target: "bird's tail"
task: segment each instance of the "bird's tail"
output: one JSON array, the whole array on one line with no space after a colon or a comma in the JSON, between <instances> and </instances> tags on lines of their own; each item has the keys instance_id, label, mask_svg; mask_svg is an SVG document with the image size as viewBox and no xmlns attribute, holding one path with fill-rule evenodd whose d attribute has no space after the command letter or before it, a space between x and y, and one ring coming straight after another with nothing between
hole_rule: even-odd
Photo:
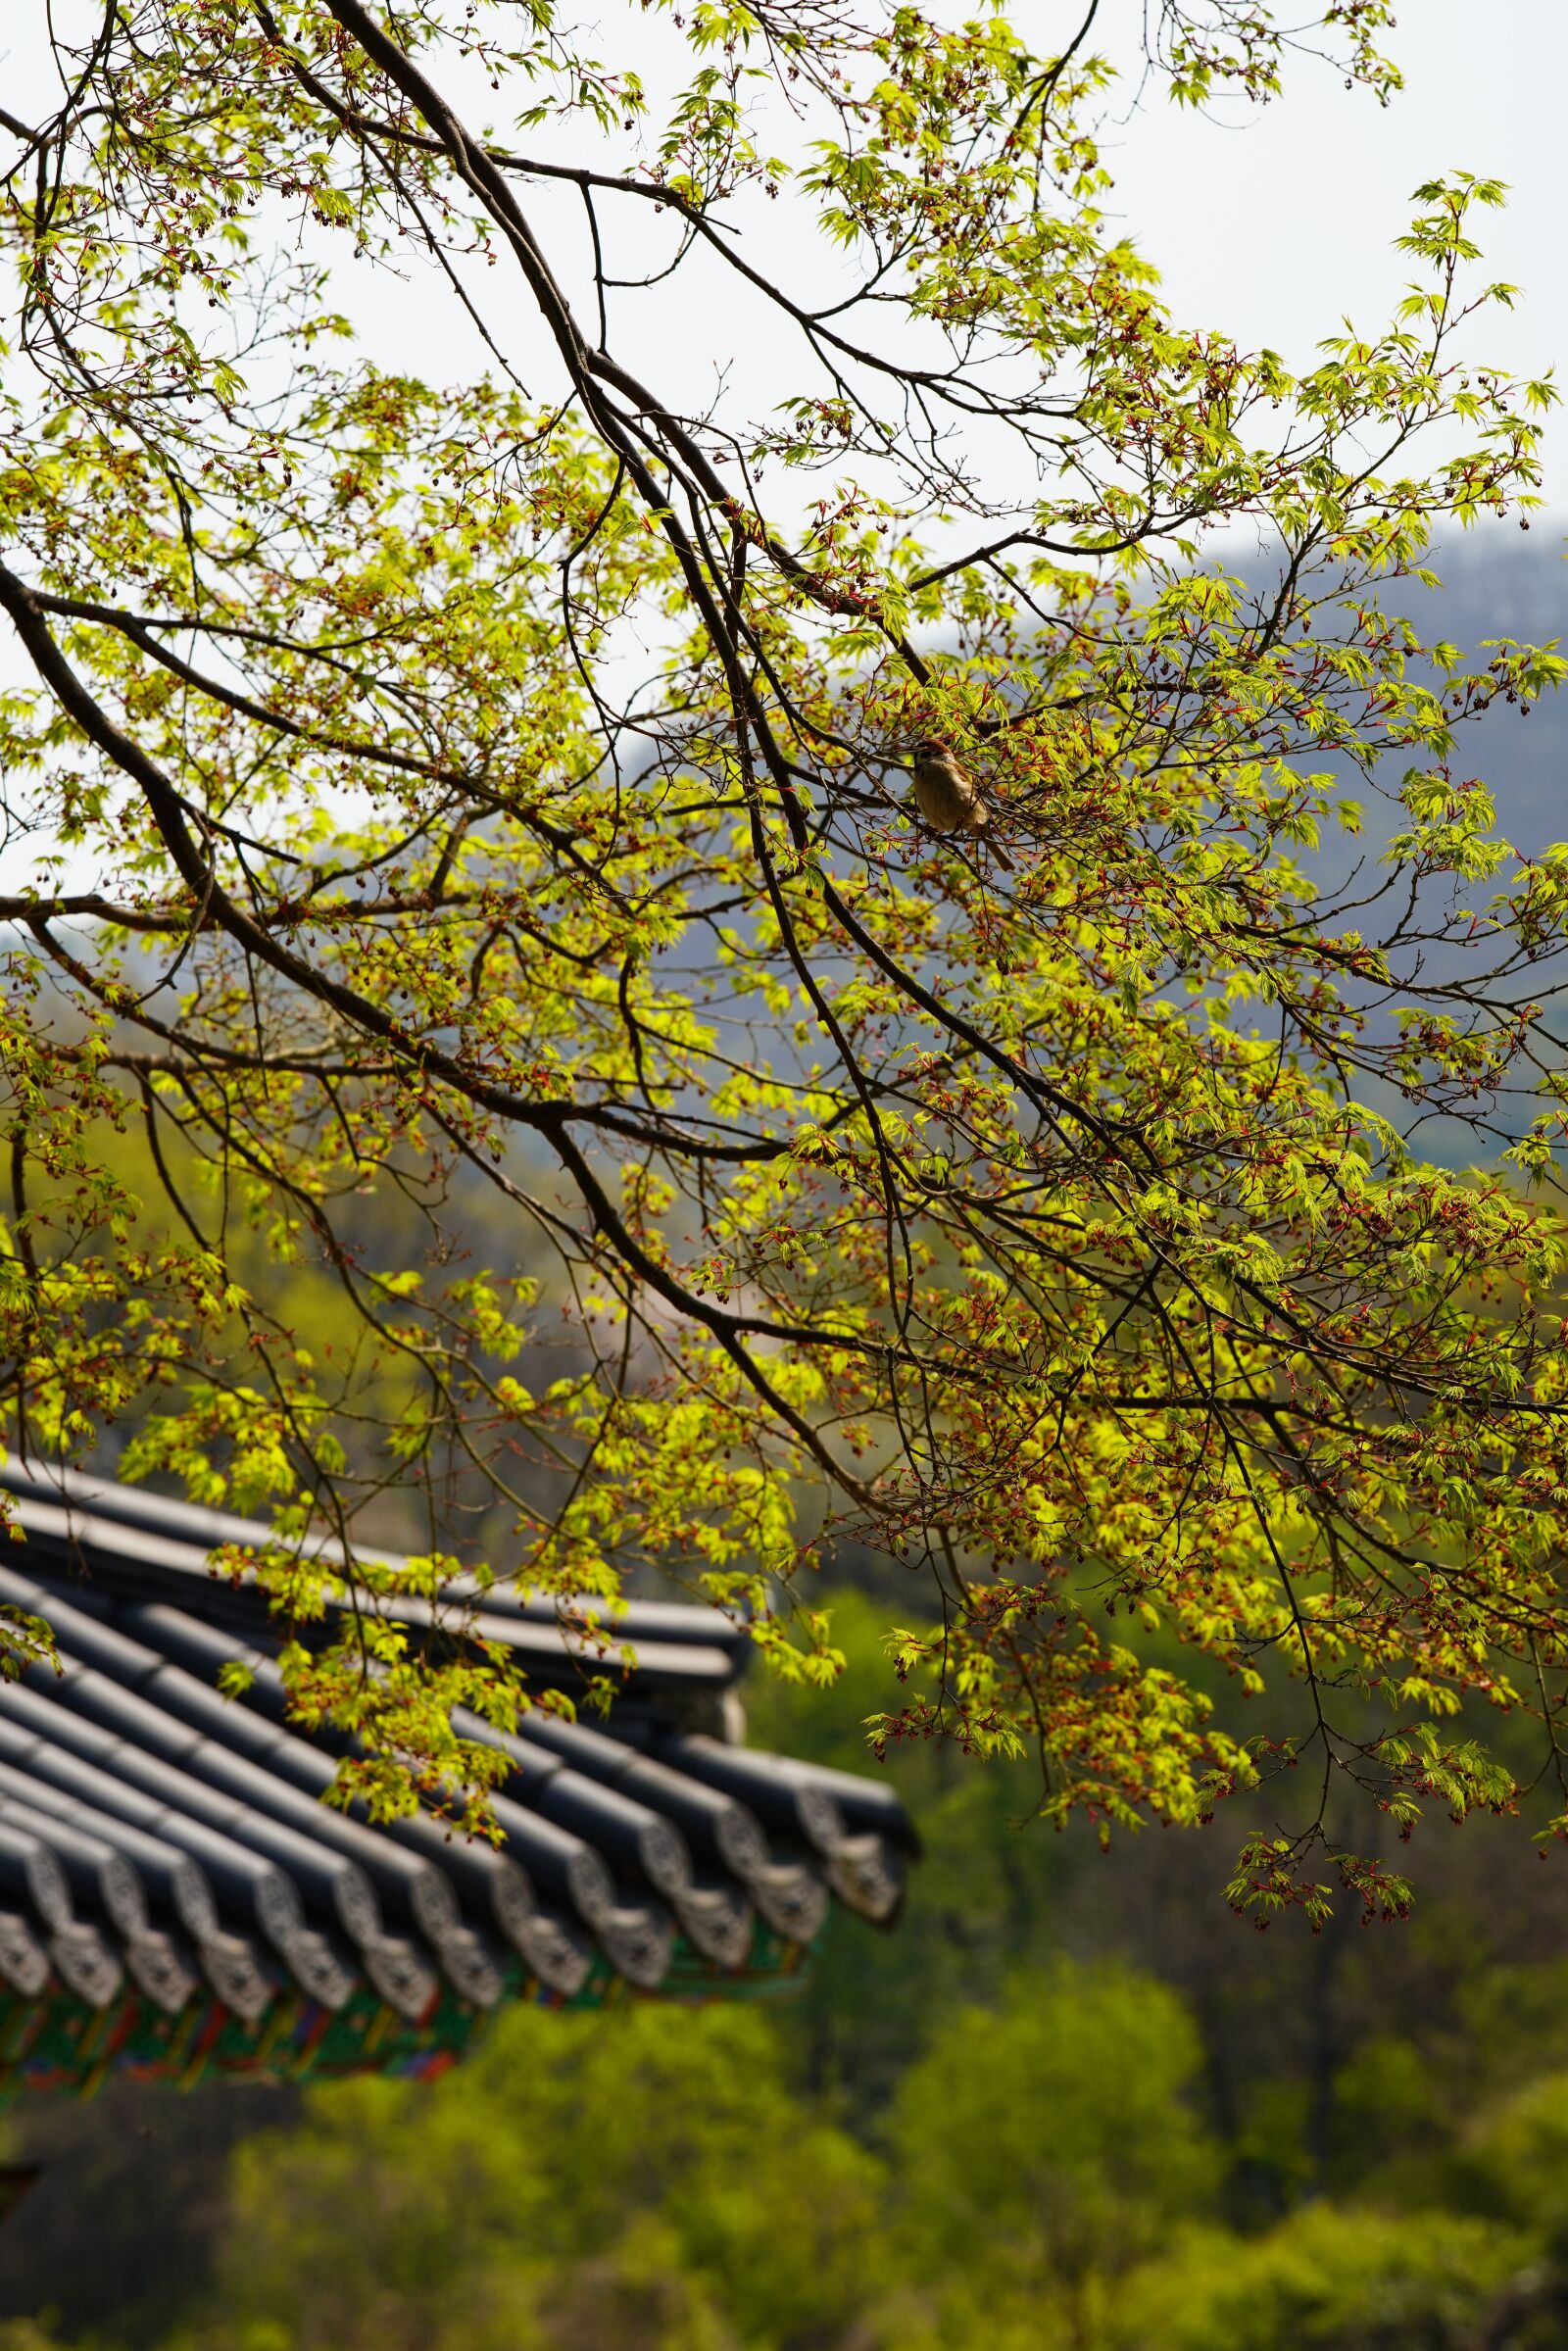
<instances>
[{"instance_id":1,"label":"bird's tail","mask_svg":"<svg viewBox=\"0 0 1568 2351\"><path fill-rule=\"evenodd\" d=\"M1015 870L1014 862L996 837L989 809L982 809L971 821L970 829L976 838L988 847L1000 867L1004 871L1010 872Z\"/></svg>"}]
</instances>

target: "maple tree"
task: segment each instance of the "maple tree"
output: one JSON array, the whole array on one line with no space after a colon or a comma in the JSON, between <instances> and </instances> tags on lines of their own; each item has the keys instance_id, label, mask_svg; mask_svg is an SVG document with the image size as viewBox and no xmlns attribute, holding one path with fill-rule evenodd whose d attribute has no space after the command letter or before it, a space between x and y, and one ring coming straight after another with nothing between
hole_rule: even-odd
<instances>
[{"instance_id":1,"label":"maple tree","mask_svg":"<svg viewBox=\"0 0 1568 2351\"><path fill-rule=\"evenodd\" d=\"M1556 683L1550 648L1425 644L1399 607L1442 526L1536 504L1539 424L1552 394L1478 358L1478 218L1502 191L1460 173L1418 191L1408 298L1386 332L1335 337L1305 373L1168 317L1152 268L1106 216L1095 6L1043 56L999 15L960 24L870 0L719 0L627 12L632 70L598 64L538 0L103 0L52 33L59 102L1 122L4 240L20 285L1 383L0 602L27 672L0 697L8 818L36 854L10 897L4 1039L11 1195L0 1285L12 1443L54 1459L128 1425L122 1467L274 1520L262 1570L296 1620L347 1596L341 1639L288 1648L300 1708L360 1728L382 1760L376 1804L484 1778L447 1710L528 1702L478 1641L427 1657L399 1626L399 1595L444 1588L455 1508L506 1513L481 1570L602 1606L648 1561L756 1622L784 1671L830 1676L836 1656L802 1571L846 1537L927 1571L895 1657L913 1694L871 1733L1038 1755L1046 1816L1187 1822L1288 1765L1313 1781L1299 1827L1247 1839L1231 1898L1321 1919L1336 1873L1372 1910L1403 1907L1404 1881L1329 1833L1332 1790L1352 1784L1405 1831L1424 1805L1510 1807L1519 1790L1479 1734L1474 1701L1537 1713L1545 1768L1564 1778L1562 1096L1550 965L1568 906L1568 850L1516 856L1457 752L1464 722ZM1303 33L1238 0L1161 0L1150 59L1179 100L1273 92L1292 48L1315 45L1374 99L1396 91L1381 0L1331 7ZM326 275L347 255L421 317L425 377L379 366ZM948 744L986 793L987 833L932 834L907 798L918 742ZM390 1486L428 1507L429 1553L397 1572L356 1553L356 1524ZM323 1267L338 1298L332 1347L310 1347L256 1268ZM416 1261L388 1263L363 1238L366 1193L393 1191L418 1213ZM463 1254L461 1203L486 1192L504 1244L489 1270ZM1256 1737L1214 1712L1206 1660L1255 1697ZM1469 1171L1420 1155L1433 1117L1469 1130Z\"/></svg>"}]
</instances>

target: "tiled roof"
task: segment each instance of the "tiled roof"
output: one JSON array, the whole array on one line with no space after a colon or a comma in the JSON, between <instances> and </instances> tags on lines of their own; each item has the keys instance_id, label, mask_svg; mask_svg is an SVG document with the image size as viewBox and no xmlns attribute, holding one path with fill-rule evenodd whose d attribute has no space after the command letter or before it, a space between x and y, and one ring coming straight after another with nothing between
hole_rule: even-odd
<instances>
[{"instance_id":1,"label":"tiled roof","mask_svg":"<svg viewBox=\"0 0 1568 2351\"><path fill-rule=\"evenodd\" d=\"M272 1621L260 1592L208 1566L218 1544L265 1545L269 1531L125 1487L10 1462L0 1472L22 1538L0 1553L0 1600L48 1620L63 1670L38 1667L0 1690L0 2085L83 2088L116 2063L153 2074L430 2067L456 2055L482 2016L509 1997L594 2004L621 1989L665 1998L747 1996L791 1983L836 1903L883 1927L894 1920L916 1838L900 1804L882 1784L733 1743L746 1632L703 1608L640 1602L599 1629L587 1607L464 1594L463 1620L519 1654L532 1687L569 1690L592 1671L623 1685L604 1727L527 1711L513 1736L461 1716L455 1727L503 1750L509 1765L494 1799L503 1844L465 1839L428 1814L376 1826L321 1803L343 1742L303 1734L287 1720ZM398 1618L447 1641L446 1613L398 1598ZM243 1697L219 1695L219 1668L237 1658L253 1670Z\"/></svg>"}]
</instances>

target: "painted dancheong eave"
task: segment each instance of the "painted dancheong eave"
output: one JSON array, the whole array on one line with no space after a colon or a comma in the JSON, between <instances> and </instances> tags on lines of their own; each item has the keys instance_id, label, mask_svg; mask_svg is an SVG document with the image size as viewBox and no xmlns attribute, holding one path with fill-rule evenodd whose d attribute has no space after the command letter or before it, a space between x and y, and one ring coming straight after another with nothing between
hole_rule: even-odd
<instances>
[{"instance_id":1,"label":"painted dancheong eave","mask_svg":"<svg viewBox=\"0 0 1568 2351\"><path fill-rule=\"evenodd\" d=\"M797 1983L835 1904L882 1927L895 1921L917 1838L896 1796L879 1782L748 1749L722 1736L749 1645L745 1630L699 1608L646 1601L602 1624L591 1608L460 1586L440 1605L397 1603L416 1639L504 1641L537 1688L568 1690L610 1671L623 1690L606 1728L526 1713L511 1737L465 1716L456 1727L505 1753L495 1803L503 1844L458 1838L428 1816L376 1826L321 1804L342 1745L290 1725L264 1595L210 1571L217 1546L265 1544L266 1529L102 1480L3 1462L0 1473L20 1534L0 1558L0 1598L52 1624L62 1671L39 1666L0 1691L0 2088L89 2092L115 2069L187 2083L215 2073L429 2072L454 2060L486 2014L512 1998L589 2006L626 1993L680 2000L768 1996ZM252 1669L243 1699L219 1695L219 1669L235 1659ZM331 1568L341 1556L321 1538L311 1554Z\"/></svg>"}]
</instances>

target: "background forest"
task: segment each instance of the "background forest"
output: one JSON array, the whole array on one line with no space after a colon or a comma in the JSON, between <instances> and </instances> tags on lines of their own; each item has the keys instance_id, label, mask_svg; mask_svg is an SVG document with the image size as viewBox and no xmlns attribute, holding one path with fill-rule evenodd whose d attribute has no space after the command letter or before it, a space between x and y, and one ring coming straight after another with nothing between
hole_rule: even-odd
<instances>
[{"instance_id":1,"label":"background forest","mask_svg":"<svg viewBox=\"0 0 1568 2351\"><path fill-rule=\"evenodd\" d=\"M43 2170L0 2230L3 2351L90 2343L115 2351L1284 2351L1284 2346L1494 2351L1568 2344L1568 1867L1559 1845L1538 1856L1529 1818L1493 1837L1436 1825L1423 1830L1416 1916L1363 1932L1348 1906L1315 1938L1295 1919L1258 1935L1221 1899L1237 1812L1206 1837L1147 1836L1101 1852L1081 1822L1059 1838L1024 1825L1038 1794L1027 1765L982 1765L936 1743L887 1761L927 1843L899 1931L886 1939L841 1921L804 1997L771 2011L505 2015L470 2062L432 2086L368 2080L325 2089L108 2094L98 2105L15 2114L9 2153ZM852 1664L831 1691L810 1691L753 1675L747 1712L758 1742L866 1769L861 1721L890 1701L880 1634L919 1608L899 1571L840 1549L813 1590ZM1545 532L1528 555L1474 543L1446 564L1444 627L1465 645L1503 631L1548 639L1562 573ZM1568 710L1546 703L1526 728L1499 716L1485 735L1486 773L1512 837L1527 845L1554 823L1568 746ZM332 1315L299 1267L286 1305L296 1323ZM391 1211L371 1205L387 1254L414 1245Z\"/></svg>"},{"instance_id":2,"label":"background forest","mask_svg":"<svg viewBox=\"0 0 1568 2351\"><path fill-rule=\"evenodd\" d=\"M119 2351L842 2351L1121 2346L1179 2351L1568 2343L1568 1891L1558 1852L1539 1866L1528 1838L1429 1830L1420 1909L1407 1926L1361 1931L1344 1913L1316 1939L1292 1921L1259 1935L1221 1902L1225 1836L1150 1837L1102 1857L1085 1835L1019 1830L1032 1793L1023 1770L972 1768L936 1747L893 1763L928 1843L894 1936L844 1927L801 2001L771 2012L623 2008L581 2018L535 2010L503 2015L474 2058L432 2085L368 2079L325 2089L124 2093L16 2119L12 2145L44 2169L0 2231L6 2351L86 2341ZM869 1664L825 1698L753 1685L755 1735L849 1763L883 1677ZM891 1595L838 1592L834 1628L868 1658Z\"/></svg>"}]
</instances>

